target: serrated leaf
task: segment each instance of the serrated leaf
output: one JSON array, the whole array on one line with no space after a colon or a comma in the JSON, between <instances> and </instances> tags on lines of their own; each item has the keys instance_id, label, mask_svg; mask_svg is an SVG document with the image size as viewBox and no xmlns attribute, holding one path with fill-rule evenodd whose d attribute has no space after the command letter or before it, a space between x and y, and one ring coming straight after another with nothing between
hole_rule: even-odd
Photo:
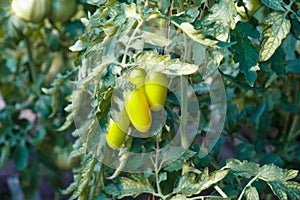
<instances>
[{"instance_id":1,"label":"serrated leaf","mask_svg":"<svg viewBox=\"0 0 300 200\"><path fill-rule=\"evenodd\" d=\"M199 179L197 180L196 176L194 173L190 173L180 177L177 187L174 189L173 193L182 194L186 196L191 196L197 194L198 194L202 191L209 188L210 187L221 180L228 174L229 170L218 170L214 171L210 174L209 175L208 168L205 168L203 172L201 174Z\"/></svg>"},{"instance_id":2,"label":"serrated leaf","mask_svg":"<svg viewBox=\"0 0 300 200\"><path fill-rule=\"evenodd\" d=\"M298 200L300 196L300 184L296 182L290 181L282 181L274 180L276 181L272 181L268 182L268 184L272 190L275 195L281 200Z\"/></svg>"},{"instance_id":3,"label":"serrated leaf","mask_svg":"<svg viewBox=\"0 0 300 200\"><path fill-rule=\"evenodd\" d=\"M88 185L93 174L95 166L97 162L97 160L91 155L86 155L85 157L84 155L80 168L75 171L74 180L75 181L66 188L67 189L60 191L64 194L69 194L73 191L72 197L71 195L70 199L87 199L88 194L87 190L89 190L89 185Z\"/></svg>"},{"instance_id":4,"label":"serrated leaf","mask_svg":"<svg viewBox=\"0 0 300 200\"><path fill-rule=\"evenodd\" d=\"M164 151L163 152L161 155L161 164L163 164L163 163L167 165L171 164L172 163L180 157L186 152L186 149L182 148L184 147L178 146L174 146L169 148Z\"/></svg>"},{"instance_id":5,"label":"serrated leaf","mask_svg":"<svg viewBox=\"0 0 300 200\"><path fill-rule=\"evenodd\" d=\"M206 36L204 32L200 30L196 30L193 25L187 22L179 23L177 23L177 21L170 19L173 24L179 28L187 35L193 40L203 45L214 47L217 47L217 45L219 41L217 40L210 39L207 37Z\"/></svg>"},{"instance_id":6,"label":"serrated leaf","mask_svg":"<svg viewBox=\"0 0 300 200\"><path fill-rule=\"evenodd\" d=\"M123 170L127 162L130 155L130 151L132 143L133 138L131 137L128 138L130 139L127 139L124 146L122 146L121 150L120 150L118 155L119 159L119 163L117 168L115 170L113 174L109 177L106 179L113 179L117 177Z\"/></svg>"},{"instance_id":7,"label":"serrated leaf","mask_svg":"<svg viewBox=\"0 0 300 200\"><path fill-rule=\"evenodd\" d=\"M263 3L270 8L277 10L284 11L286 10L282 7L281 2L283 3L283 1L281 0L262 0Z\"/></svg>"},{"instance_id":8,"label":"serrated leaf","mask_svg":"<svg viewBox=\"0 0 300 200\"><path fill-rule=\"evenodd\" d=\"M140 18L139 14L137 14L136 9L136 4L132 3L130 5L126 4L124 8L124 10L126 18L132 18L136 19Z\"/></svg>"},{"instance_id":9,"label":"serrated leaf","mask_svg":"<svg viewBox=\"0 0 300 200\"><path fill-rule=\"evenodd\" d=\"M204 65L203 72L201 73L203 78L204 79L205 79L210 75L219 67L221 62L224 57L225 51L225 49L221 48L213 48L215 49L211 49L208 51L209 53L207 60Z\"/></svg>"},{"instance_id":10,"label":"serrated leaf","mask_svg":"<svg viewBox=\"0 0 300 200\"><path fill-rule=\"evenodd\" d=\"M238 160L234 159L230 159L226 161L226 168L229 168L231 173L234 173L235 175L244 177L249 178L253 176L256 176L259 172L259 165L251 162L245 161L242 162Z\"/></svg>"},{"instance_id":11,"label":"serrated leaf","mask_svg":"<svg viewBox=\"0 0 300 200\"><path fill-rule=\"evenodd\" d=\"M172 41L156 34L154 33L149 32L142 30L142 34L141 37L145 40L145 44L146 43L162 47L165 46L169 46Z\"/></svg>"},{"instance_id":12,"label":"serrated leaf","mask_svg":"<svg viewBox=\"0 0 300 200\"><path fill-rule=\"evenodd\" d=\"M255 187L250 186L246 188L244 195L246 199L247 200L259 200L259 195Z\"/></svg>"},{"instance_id":13,"label":"serrated leaf","mask_svg":"<svg viewBox=\"0 0 300 200\"><path fill-rule=\"evenodd\" d=\"M273 12L266 18L265 22L266 26L263 31L264 40L263 40L260 51L260 61L266 61L273 55L276 50L280 45L283 39L286 37L290 30L291 25L289 20L286 19L287 12Z\"/></svg>"},{"instance_id":14,"label":"serrated leaf","mask_svg":"<svg viewBox=\"0 0 300 200\"><path fill-rule=\"evenodd\" d=\"M251 42L247 37L252 35L257 36L257 33L259 36L259 34L250 23L242 22L238 22L236 27L237 28L232 31L232 41L237 41L237 43L232 46L236 53L234 55L234 61L239 64L241 72L245 74L244 75L249 85L253 86L255 81L257 77L256 71L252 70L253 68L254 67L258 65L259 55L258 50L253 46Z\"/></svg>"},{"instance_id":15,"label":"serrated leaf","mask_svg":"<svg viewBox=\"0 0 300 200\"><path fill-rule=\"evenodd\" d=\"M46 94L51 95L51 104L52 112L49 117L51 118L52 117L55 115L58 109L59 95L59 90L63 82L67 76L65 76L59 75L58 78L55 79L51 85L52 87L50 89L42 88L42 91Z\"/></svg>"},{"instance_id":16,"label":"serrated leaf","mask_svg":"<svg viewBox=\"0 0 300 200\"><path fill-rule=\"evenodd\" d=\"M179 59L171 59L171 55L157 55L152 52L144 52L146 53L140 55L137 59L137 61L136 61L139 66L140 67L145 69L146 70L154 71L158 71L165 74L172 75L186 75L191 74L197 71L198 70L198 66L193 64L181 62Z\"/></svg>"},{"instance_id":17,"label":"serrated leaf","mask_svg":"<svg viewBox=\"0 0 300 200\"><path fill-rule=\"evenodd\" d=\"M201 29L207 34L220 41L226 42L227 41L229 37L230 29L234 29L236 23L235 22L234 18L237 14L235 6L233 0L223 0L218 3L213 5L210 9L211 14L205 17L201 23Z\"/></svg>"},{"instance_id":18,"label":"serrated leaf","mask_svg":"<svg viewBox=\"0 0 300 200\"><path fill-rule=\"evenodd\" d=\"M259 173L259 178L264 180L267 181L272 181L277 180L286 181L294 178L297 176L298 172L297 170L292 170L282 169L278 167L273 164L268 164L270 165L265 165L260 168Z\"/></svg>"},{"instance_id":19,"label":"serrated leaf","mask_svg":"<svg viewBox=\"0 0 300 200\"><path fill-rule=\"evenodd\" d=\"M148 179L139 174L134 174L136 175L132 175L128 177L130 178L124 177L119 178L119 180L117 184L110 184L105 187L104 190L107 194L109 194L115 198L122 198L128 196L136 197L137 196L144 193L151 193L155 192L150 183Z\"/></svg>"}]
</instances>

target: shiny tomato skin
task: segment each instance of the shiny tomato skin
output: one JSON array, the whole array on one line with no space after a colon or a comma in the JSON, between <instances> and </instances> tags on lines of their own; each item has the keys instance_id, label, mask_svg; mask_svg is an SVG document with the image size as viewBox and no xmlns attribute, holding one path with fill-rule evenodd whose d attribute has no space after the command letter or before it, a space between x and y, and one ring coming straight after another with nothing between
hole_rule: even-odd
<instances>
[{"instance_id":1,"label":"shiny tomato skin","mask_svg":"<svg viewBox=\"0 0 300 200\"><path fill-rule=\"evenodd\" d=\"M108 131L108 133L106 135L106 141L109 147L113 149L114 149L120 148L124 141L127 133L122 130L121 129L118 123L117 123L112 120L111 120L109 124Z\"/></svg>"},{"instance_id":2,"label":"shiny tomato skin","mask_svg":"<svg viewBox=\"0 0 300 200\"><path fill-rule=\"evenodd\" d=\"M144 87L139 88L127 93L125 101L125 108L127 112L129 118L133 126L139 131L143 133L147 132L150 129L152 121L151 116L150 106L144 91Z\"/></svg>"},{"instance_id":3,"label":"shiny tomato skin","mask_svg":"<svg viewBox=\"0 0 300 200\"><path fill-rule=\"evenodd\" d=\"M169 82L168 78L165 74L158 72L148 72L146 77L145 80L145 92L150 105L152 110L157 111L161 110L164 106L166 100L168 83Z\"/></svg>"},{"instance_id":4,"label":"shiny tomato skin","mask_svg":"<svg viewBox=\"0 0 300 200\"><path fill-rule=\"evenodd\" d=\"M19 17L27 21L35 23L38 23L42 21L47 17L50 12L51 8L51 0L13 0L11 4L12 11Z\"/></svg>"},{"instance_id":5,"label":"shiny tomato skin","mask_svg":"<svg viewBox=\"0 0 300 200\"><path fill-rule=\"evenodd\" d=\"M76 0L52 0L52 7L49 18L52 22L56 22L65 23L70 20L72 16L76 13L77 9L77 5Z\"/></svg>"},{"instance_id":6,"label":"shiny tomato skin","mask_svg":"<svg viewBox=\"0 0 300 200\"><path fill-rule=\"evenodd\" d=\"M136 88L142 87L144 84L145 79L146 75L146 72L142 69L132 69L134 70L130 71L127 77L127 80L132 83L136 86Z\"/></svg>"}]
</instances>

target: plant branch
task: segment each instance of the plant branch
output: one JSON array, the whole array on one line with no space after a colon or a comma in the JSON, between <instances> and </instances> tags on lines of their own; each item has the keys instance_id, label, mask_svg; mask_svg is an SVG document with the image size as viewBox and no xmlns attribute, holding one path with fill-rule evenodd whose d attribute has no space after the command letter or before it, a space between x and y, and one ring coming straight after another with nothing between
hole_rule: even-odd
<instances>
[{"instance_id":1,"label":"plant branch","mask_svg":"<svg viewBox=\"0 0 300 200\"><path fill-rule=\"evenodd\" d=\"M32 78L34 84L36 81L35 65L33 58L31 46L30 42L28 37L25 37L25 41L28 53L29 59L29 65L30 71Z\"/></svg>"},{"instance_id":2,"label":"plant branch","mask_svg":"<svg viewBox=\"0 0 300 200\"><path fill-rule=\"evenodd\" d=\"M129 39L124 52L122 60L122 66L125 65L126 61L127 54L129 49L130 45L134 39L137 32L143 23L143 21L141 20L137 22L139 23L138 24L134 30L130 38Z\"/></svg>"},{"instance_id":3,"label":"plant branch","mask_svg":"<svg viewBox=\"0 0 300 200\"><path fill-rule=\"evenodd\" d=\"M241 200L244 194L247 187L251 186L252 183L257 180L257 179L259 175L256 175L256 176L252 178L244 188L239 196L238 200Z\"/></svg>"}]
</instances>

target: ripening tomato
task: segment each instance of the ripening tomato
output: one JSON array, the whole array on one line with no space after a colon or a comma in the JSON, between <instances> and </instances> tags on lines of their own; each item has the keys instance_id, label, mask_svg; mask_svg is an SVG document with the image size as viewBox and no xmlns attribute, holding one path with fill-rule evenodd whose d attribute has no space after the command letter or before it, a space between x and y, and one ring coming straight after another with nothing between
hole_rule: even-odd
<instances>
[{"instance_id":1,"label":"ripening tomato","mask_svg":"<svg viewBox=\"0 0 300 200\"><path fill-rule=\"evenodd\" d=\"M52 22L59 22L64 23L70 20L71 17L76 13L77 9L77 5L76 0L52 0L52 7L49 18Z\"/></svg>"},{"instance_id":2,"label":"ripening tomato","mask_svg":"<svg viewBox=\"0 0 300 200\"><path fill-rule=\"evenodd\" d=\"M142 69L134 69L131 71L130 72L127 77L127 80L132 83L135 84L136 88L138 88L144 85L145 78L146 76L146 72Z\"/></svg>"},{"instance_id":3,"label":"ripening tomato","mask_svg":"<svg viewBox=\"0 0 300 200\"><path fill-rule=\"evenodd\" d=\"M149 72L146 77L145 80L145 92L150 105L152 110L157 111L161 110L164 106L166 100L168 83L169 81L166 75L162 73L158 72Z\"/></svg>"},{"instance_id":4,"label":"ripening tomato","mask_svg":"<svg viewBox=\"0 0 300 200\"><path fill-rule=\"evenodd\" d=\"M49 13L51 9L51 0L13 0L11 4L12 11L19 17L27 21L35 23L38 23L45 19Z\"/></svg>"},{"instance_id":5,"label":"ripening tomato","mask_svg":"<svg viewBox=\"0 0 300 200\"><path fill-rule=\"evenodd\" d=\"M106 141L109 147L113 148L111 149L116 149L120 147L123 143L125 139L128 129L130 124L129 119L126 112L124 111L122 111L120 115L120 118L118 123L114 121L111 119L109 123L108 132L106 136Z\"/></svg>"},{"instance_id":6,"label":"ripening tomato","mask_svg":"<svg viewBox=\"0 0 300 200\"><path fill-rule=\"evenodd\" d=\"M127 112L129 118L132 124L138 131L142 132L146 132L150 129L152 121L151 116L150 106L149 104L146 96L144 87L145 71L141 69L135 69L130 72L130 73L128 77L128 81L134 84L135 84L136 88L132 91L127 92L125 99L125 108Z\"/></svg>"}]
</instances>

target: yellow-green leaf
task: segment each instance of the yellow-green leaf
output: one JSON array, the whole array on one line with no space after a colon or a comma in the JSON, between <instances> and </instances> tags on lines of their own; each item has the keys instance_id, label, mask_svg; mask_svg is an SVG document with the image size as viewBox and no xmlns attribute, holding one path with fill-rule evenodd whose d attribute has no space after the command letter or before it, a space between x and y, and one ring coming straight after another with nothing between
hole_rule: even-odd
<instances>
[{"instance_id":1,"label":"yellow-green leaf","mask_svg":"<svg viewBox=\"0 0 300 200\"><path fill-rule=\"evenodd\" d=\"M260 53L260 61L266 61L273 55L276 50L280 45L283 39L286 37L290 30L291 25L289 20L286 19L286 17L287 13L283 12L273 12L266 18L265 22L266 26L263 32L264 39L261 46Z\"/></svg>"}]
</instances>

